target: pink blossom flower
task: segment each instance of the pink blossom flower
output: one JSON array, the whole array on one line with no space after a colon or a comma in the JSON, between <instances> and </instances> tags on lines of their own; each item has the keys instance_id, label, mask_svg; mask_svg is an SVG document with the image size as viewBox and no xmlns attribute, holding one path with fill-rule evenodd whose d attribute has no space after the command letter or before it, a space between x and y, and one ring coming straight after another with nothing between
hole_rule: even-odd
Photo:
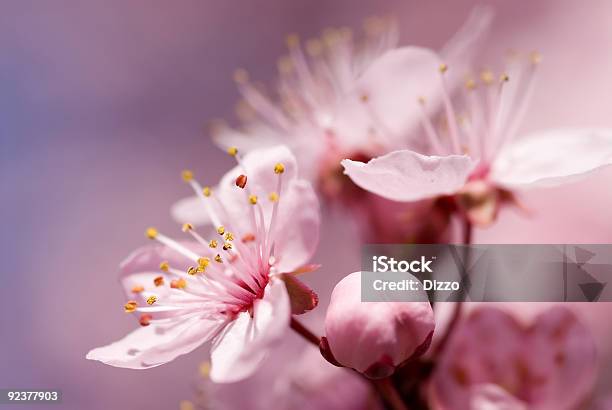
<instances>
[{"instance_id":1,"label":"pink blossom flower","mask_svg":"<svg viewBox=\"0 0 612 410\"><path fill-rule=\"evenodd\" d=\"M215 127L214 140L222 147L236 146L247 151L268 145L287 144L294 152L300 165L301 176L313 182L326 199L341 203L353 212L355 219L362 222L363 233L375 240L407 240L423 231L439 230L446 227L419 226L411 230L405 229L409 224L399 222L408 219L424 219L411 217L426 208L430 209L437 204L425 203L419 207L393 203L366 194L343 175L339 163L342 158L366 159L411 145L411 136L418 127L421 109L411 96L417 90L427 94L433 111L441 97L436 78L422 63L423 49L416 47L398 47L398 30L393 20L371 19L366 24L365 38L354 39L350 29L326 30L321 38L308 40L302 47L296 35L288 38L289 54L280 60L278 84L271 93L262 92L260 87L249 81L246 71L238 70L235 76L243 99L239 113L241 128ZM478 49L491 20L491 13L486 9L477 9L440 54L458 67L466 67ZM183 221L192 214L197 200L191 198L179 202L173 210L176 220ZM459 85L461 79L453 77L450 82ZM381 233L375 228L386 227ZM381 223L370 224L373 219ZM381 212L381 202L386 210ZM377 202L370 206L369 200ZM403 228L396 232L393 228Z\"/></svg>"},{"instance_id":2,"label":"pink blossom flower","mask_svg":"<svg viewBox=\"0 0 612 410\"><path fill-rule=\"evenodd\" d=\"M440 71L438 82L442 94L447 130L437 130L424 110L421 117L427 144L421 150L397 150L365 163L348 159L342 161L346 174L360 187L391 200L408 202L443 196L456 196L460 208L476 224L485 225L493 221L501 204L513 200L512 191L519 189L553 186L575 180L612 163L612 129L571 129L549 130L518 138L516 132L527 109L529 100L534 88L539 55L533 53L526 63L515 57L509 66L508 74L502 73L497 81L491 69L481 72L479 82L473 77L468 78L464 95L464 107L452 102L445 72L452 70L434 52L422 50L420 64L432 71ZM466 115L458 117L459 109L465 109ZM425 106L426 99L420 99Z\"/></svg>"},{"instance_id":3,"label":"pink blossom flower","mask_svg":"<svg viewBox=\"0 0 612 410\"><path fill-rule=\"evenodd\" d=\"M309 183L297 178L297 166L294 158L284 146L251 152L243 158L234 152L240 164L225 176L214 194L209 187L202 188L188 170L182 175L200 197L204 209L217 228L214 239L206 239L188 223L182 229L193 237L194 242L178 242L150 228L146 235L162 244L137 250L121 265L121 280L130 301L125 304L125 312L139 312L141 327L119 341L90 351L86 358L100 361L113 366L140 369L161 365L193 350L204 342L211 341L212 380L223 382L235 381L250 375L268 354L272 346L283 337L296 303L289 296L307 288L293 276L285 286L284 274L302 268L314 252L318 240L319 212L317 199ZM306 306L301 298L301 313L317 304L311 291L311 306Z\"/></svg>"},{"instance_id":4,"label":"pink blossom flower","mask_svg":"<svg viewBox=\"0 0 612 410\"><path fill-rule=\"evenodd\" d=\"M555 306L542 313L527 327L508 313L500 309L491 307L479 307L457 326L440 358L432 379L432 399L440 408L465 409L498 409L574 409L592 389L596 373L596 359L595 344L591 334L569 309L559 306Z\"/></svg>"},{"instance_id":5,"label":"pink blossom flower","mask_svg":"<svg viewBox=\"0 0 612 410\"><path fill-rule=\"evenodd\" d=\"M439 99L440 93L435 79L422 63L422 50L417 47L398 47L398 30L394 21L372 19L366 23L366 37L356 41L348 28L326 30L321 39L308 40L303 49L296 35L288 37L289 55L282 58L279 65L280 75L276 89L277 100L268 97L249 81L245 70L238 70L236 80L245 102L253 115L243 119L243 129L220 128L216 130L214 137L221 147L238 146L248 151L266 144L287 144L296 154L306 178L316 180L321 174L321 170L311 164L323 165L331 150L339 160L348 153L379 153L406 145L407 132L418 125L420 109L413 99L408 100L403 96L425 87ZM475 51L474 47L488 27L491 17L489 10L478 9L441 53L448 60L464 67ZM409 110L402 102L408 103Z\"/></svg>"},{"instance_id":6,"label":"pink blossom flower","mask_svg":"<svg viewBox=\"0 0 612 410\"><path fill-rule=\"evenodd\" d=\"M323 340L321 348L324 355L332 363L352 368L371 378L382 378L392 375L395 368L411 358L415 358L425 353L430 344L434 328L434 313L429 302L361 302L361 272L354 272L341 280L333 290L325 321L326 336ZM422 296L426 301L426 296L422 290Z\"/></svg>"}]
</instances>

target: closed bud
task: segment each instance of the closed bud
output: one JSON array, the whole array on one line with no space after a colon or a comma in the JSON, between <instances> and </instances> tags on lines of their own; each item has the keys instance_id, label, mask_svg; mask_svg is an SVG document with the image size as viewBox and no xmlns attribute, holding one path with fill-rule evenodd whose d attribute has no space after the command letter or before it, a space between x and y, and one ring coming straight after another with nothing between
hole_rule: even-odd
<instances>
[{"instance_id":1,"label":"closed bud","mask_svg":"<svg viewBox=\"0 0 612 410\"><path fill-rule=\"evenodd\" d=\"M341 280L334 288L325 321L326 336L320 345L323 356L333 364L352 368L373 379L382 378L392 375L398 366L425 353L429 347L434 329L434 313L429 302L361 302L361 272L354 272ZM426 300L424 294L417 300Z\"/></svg>"}]
</instances>

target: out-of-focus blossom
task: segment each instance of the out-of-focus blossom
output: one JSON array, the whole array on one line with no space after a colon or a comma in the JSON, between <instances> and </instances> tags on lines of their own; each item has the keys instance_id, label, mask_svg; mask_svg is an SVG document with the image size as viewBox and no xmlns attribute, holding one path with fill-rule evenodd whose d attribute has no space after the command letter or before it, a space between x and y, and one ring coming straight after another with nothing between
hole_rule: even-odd
<instances>
[{"instance_id":1,"label":"out-of-focus blossom","mask_svg":"<svg viewBox=\"0 0 612 410\"><path fill-rule=\"evenodd\" d=\"M397 48L398 33L394 21L376 18L367 21L365 38L355 39L348 28L326 30L321 39L310 39L302 46L294 34L288 38L289 54L279 61L280 75L271 96L249 80L246 70L237 70L235 77L243 98L239 111L242 125L239 129L221 125L214 128L214 140L222 147L236 146L247 151L268 145L287 144L295 154L301 166L302 176L316 184L325 198L349 207L368 239L378 241L405 241L423 235L426 242L436 241L436 235L444 233L448 223L426 223L427 219L414 216L437 208L435 201L425 201L417 207L373 197L354 185L342 172L339 161L346 157L365 160L391 151L414 145L414 131L418 129L421 108L411 96L417 91L427 94L433 111L441 96L436 77L422 63L422 50L416 47ZM440 52L446 59L458 67L467 68L489 26L492 13L487 9L477 9L449 43ZM194 200L186 199L177 204L174 214L178 218L194 206ZM459 85L459 75L449 80ZM418 224L405 223L419 220Z\"/></svg>"},{"instance_id":2,"label":"out-of-focus blossom","mask_svg":"<svg viewBox=\"0 0 612 410\"><path fill-rule=\"evenodd\" d=\"M204 374L204 380L201 384L201 407L208 409L229 410L244 408L255 410L266 410L270 409L289 410L299 409L304 410L340 410L349 409L354 410L379 409L380 405L370 385L362 378L350 370L336 367L328 363L313 346L302 347L304 342L291 340L275 351L274 359L266 361L251 377L236 383L223 384L211 383Z\"/></svg>"},{"instance_id":3,"label":"out-of-focus blossom","mask_svg":"<svg viewBox=\"0 0 612 410\"><path fill-rule=\"evenodd\" d=\"M596 354L594 341L589 331L568 308L555 306L542 313L527 327L517 319L501 309L490 307L478 307L456 328L440 358L434 373L431 386L432 398L439 408L458 409L527 409L572 409L584 400L592 389L596 374Z\"/></svg>"},{"instance_id":4,"label":"out-of-focus blossom","mask_svg":"<svg viewBox=\"0 0 612 410\"><path fill-rule=\"evenodd\" d=\"M507 73L502 73L497 80L492 70L485 70L480 75L479 81L473 76L466 79L466 90L462 99L464 103L460 107L452 101L446 73L449 68L437 54L422 49L419 60L421 66L440 73L438 80L445 109L445 126L438 130L423 110L422 121L428 145L420 150L399 150L371 160L367 163L346 159L342 161L346 174L360 187L391 200L407 202L454 195L459 208L475 224L485 226L494 220L502 203L513 201L512 191L519 189L554 186L577 179L612 163L612 129L564 129L543 131L518 139L516 132L527 110L529 100L534 88L536 68L541 59L537 53L531 54L527 62L513 57ZM427 99L421 97L420 101L425 106ZM416 99L419 95L415 93L411 96ZM464 109L466 114L459 118Z\"/></svg>"},{"instance_id":5,"label":"out-of-focus blossom","mask_svg":"<svg viewBox=\"0 0 612 410\"><path fill-rule=\"evenodd\" d=\"M371 378L382 378L393 374L395 368L408 360L419 356L426 352L430 344L434 329L434 314L429 302L361 302L361 272L354 272L341 280L333 290L325 321L326 337L322 340L321 349L323 354L331 363L355 369ZM422 291L420 300L427 300L426 294Z\"/></svg>"},{"instance_id":6,"label":"out-of-focus blossom","mask_svg":"<svg viewBox=\"0 0 612 410\"><path fill-rule=\"evenodd\" d=\"M415 47L397 48L398 32L394 22L380 19L373 19L366 23L366 37L360 41L354 40L350 29L327 30L320 39L308 40L303 48L296 35L288 38L289 54L279 62L280 74L275 90L276 98L267 96L254 84L250 82L244 69L236 73L237 83L252 116L243 116L242 129L220 128L213 135L221 147L237 146L250 151L267 144L287 144L295 153L302 167L301 172L314 182L325 175L325 167L338 167L337 162L348 154L371 156L407 145L408 132L418 125L420 109L414 100L406 101L405 95L425 88L439 99L440 95L436 80L422 63L419 49ZM489 11L478 9L442 52L445 58L465 67L474 51L473 47L488 26L491 17ZM410 102L407 108L401 102ZM325 159L334 158L328 163Z\"/></svg>"},{"instance_id":7,"label":"out-of-focus blossom","mask_svg":"<svg viewBox=\"0 0 612 410\"><path fill-rule=\"evenodd\" d=\"M303 267L314 251L318 240L319 212L317 199L309 183L297 178L297 166L294 158L284 146L252 152L241 159L234 151L240 165L225 175L214 194L209 187L202 188L189 170L182 175L199 196L203 207L216 227L215 239L205 239L188 223L182 229L193 237L194 242L178 242L150 228L146 236L163 244L137 250L121 266L122 283L130 299L125 306L126 312L138 312L141 327L119 341L91 351L86 357L114 366L141 369L163 364L211 340L212 379L221 382L235 381L250 375L267 355L271 347L281 339L287 329L294 302L289 298L292 292L303 291L312 296L292 275L290 293L285 285L284 276ZM302 311L313 307L302 304Z\"/></svg>"}]
</instances>

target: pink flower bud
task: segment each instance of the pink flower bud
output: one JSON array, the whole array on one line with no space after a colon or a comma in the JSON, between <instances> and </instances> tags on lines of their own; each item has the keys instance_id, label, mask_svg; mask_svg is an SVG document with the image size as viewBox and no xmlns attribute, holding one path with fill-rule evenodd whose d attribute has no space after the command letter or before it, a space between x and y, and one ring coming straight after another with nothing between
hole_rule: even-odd
<instances>
[{"instance_id":1,"label":"pink flower bud","mask_svg":"<svg viewBox=\"0 0 612 410\"><path fill-rule=\"evenodd\" d=\"M325 322L326 337L321 341L321 352L326 359L336 365L353 368L371 378L382 378L390 376L399 365L408 360L426 353L430 344L434 328L434 314L429 302L361 302L361 272L354 272L341 280L335 287L333 291Z\"/></svg>"}]
</instances>

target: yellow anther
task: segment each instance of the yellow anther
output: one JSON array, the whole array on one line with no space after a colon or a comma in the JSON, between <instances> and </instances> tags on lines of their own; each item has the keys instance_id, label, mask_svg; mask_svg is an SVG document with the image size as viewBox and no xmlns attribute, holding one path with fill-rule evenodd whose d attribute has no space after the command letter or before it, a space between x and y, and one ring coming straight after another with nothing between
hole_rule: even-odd
<instances>
[{"instance_id":1,"label":"yellow anther","mask_svg":"<svg viewBox=\"0 0 612 410\"><path fill-rule=\"evenodd\" d=\"M157 229L152 227L151 227L147 229L145 235L146 233L147 238L151 239L155 239L157 237L158 233Z\"/></svg>"},{"instance_id":2,"label":"yellow anther","mask_svg":"<svg viewBox=\"0 0 612 410\"><path fill-rule=\"evenodd\" d=\"M323 40L326 46L331 48L332 47L338 42L340 36L337 29L332 28L327 28L323 30Z\"/></svg>"},{"instance_id":3,"label":"yellow anther","mask_svg":"<svg viewBox=\"0 0 612 410\"><path fill-rule=\"evenodd\" d=\"M144 291L144 287L141 285L134 285L131 290L133 294L134 293L140 293Z\"/></svg>"},{"instance_id":4,"label":"yellow anther","mask_svg":"<svg viewBox=\"0 0 612 410\"><path fill-rule=\"evenodd\" d=\"M153 295L149 297L148 297L146 301L148 305L153 305L157 300L157 296Z\"/></svg>"},{"instance_id":5,"label":"yellow anther","mask_svg":"<svg viewBox=\"0 0 612 410\"><path fill-rule=\"evenodd\" d=\"M202 257L198 259L198 265L202 267L206 267L208 266L210 262L210 258L206 257Z\"/></svg>"},{"instance_id":6,"label":"yellow anther","mask_svg":"<svg viewBox=\"0 0 612 410\"><path fill-rule=\"evenodd\" d=\"M293 69L293 63L290 57L288 56L284 56L278 59L277 65L278 69L281 74L286 74L290 73Z\"/></svg>"},{"instance_id":7,"label":"yellow anther","mask_svg":"<svg viewBox=\"0 0 612 410\"><path fill-rule=\"evenodd\" d=\"M481 80L484 84L488 85L492 84L494 80L494 76L491 70L485 70L481 73L480 78Z\"/></svg>"},{"instance_id":8,"label":"yellow anther","mask_svg":"<svg viewBox=\"0 0 612 410\"><path fill-rule=\"evenodd\" d=\"M289 48L294 48L298 46L299 44L299 37L295 34L289 34L286 38L286 43Z\"/></svg>"},{"instance_id":9,"label":"yellow anther","mask_svg":"<svg viewBox=\"0 0 612 410\"><path fill-rule=\"evenodd\" d=\"M442 63L439 65L439 69L440 73L445 73L448 69L448 65L444 63Z\"/></svg>"},{"instance_id":10,"label":"yellow anther","mask_svg":"<svg viewBox=\"0 0 612 410\"><path fill-rule=\"evenodd\" d=\"M176 289L183 289L186 287L187 283L185 279L183 278L179 278L181 279L176 279L171 281L170 287Z\"/></svg>"},{"instance_id":11,"label":"yellow anther","mask_svg":"<svg viewBox=\"0 0 612 410\"><path fill-rule=\"evenodd\" d=\"M285 169L284 164L280 163L277 163L274 168L274 171L276 174L280 174L284 173Z\"/></svg>"},{"instance_id":12,"label":"yellow anther","mask_svg":"<svg viewBox=\"0 0 612 410\"><path fill-rule=\"evenodd\" d=\"M423 96L419 96L417 100L419 104L424 105L425 105L426 101L425 97Z\"/></svg>"},{"instance_id":13,"label":"yellow anther","mask_svg":"<svg viewBox=\"0 0 612 410\"><path fill-rule=\"evenodd\" d=\"M192 181L194 176L192 171L188 170L183 170L181 174L182 179L186 182L188 182Z\"/></svg>"},{"instance_id":14,"label":"yellow anther","mask_svg":"<svg viewBox=\"0 0 612 410\"><path fill-rule=\"evenodd\" d=\"M532 64L536 65L540 63L542 60L541 54L539 52L533 51L535 52L531 52L529 57Z\"/></svg>"},{"instance_id":15,"label":"yellow anther","mask_svg":"<svg viewBox=\"0 0 612 410\"><path fill-rule=\"evenodd\" d=\"M164 280L163 276L159 276L155 278L154 279L154 285L158 287L163 285L164 284Z\"/></svg>"},{"instance_id":16,"label":"yellow anther","mask_svg":"<svg viewBox=\"0 0 612 410\"><path fill-rule=\"evenodd\" d=\"M366 103L368 102L370 97L369 98L369 94L365 93L364 93L360 95L360 98L361 102Z\"/></svg>"},{"instance_id":17,"label":"yellow anther","mask_svg":"<svg viewBox=\"0 0 612 410\"><path fill-rule=\"evenodd\" d=\"M214 258L216 262L221 263L223 262L221 261L223 261L221 256L218 253Z\"/></svg>"},{"instance_id":18,"label":"yellow anther","mask_svg":"<svg viewBox=\"0 0 612 410\"><path fill-rule=\"evenodd\" d=\"M193 275L192 276L197 274L198 272L197 273L197 268L196 268L192 266L190 266L189 268L188 266L187 272L189 275Z\"/></svg>"},{"instance_id":19,"label":"yellow anther","mask_svg":"<svg viewBox=\"0 0 612 410\"><path fill-rule=\"evenodd\" d=\"M249 202L253 205L257 204L257 201L258 199L256 195L250 195L249 198Z\"/></svg>"},{"instance_id":20,"label":"yellow anther","mask_svg":"<svg viewBox=\"0 0 612 410\"><path fill-rule=\"evenodd\" d=\"M183 400L179 402L179 410L195 410L195 406L194 405L191 401L187 400Z\"/></svg>"},{"instance_id":21,"label":"yellow anther","mask_svg":"<svg viewBox=\"0 0 612 410\"><path fill-rule=\"evenodd\" d=\"M201 273L205 272L206 267L199 265L196 269L196 273Z\"/></svg>"},{"instance_id":22,"label":"yellow anther","mask_svg":"<svg viewBox=\"0 0 612 410\"><path fill-rule=\"evenodd\" d=\"M168 272L170 267L168 261L162 261L159 266L159 269L164 272Z\"/></svg>"},{"instance_id":23,"label":"yellow anther","mask_svg":"<svg viewBox=\"0 0 612 410\"><path fill-rule=\"evenodd\" d=\"M207 361L200 363L199 370L200 374L204 377L208 377L210 373L211 367L211 363Z\"/></svg>"},{"instance_id":24,"label":"yellow anther","mask_svg":"<svg viewBox=\"0 0 612 410\"><path fill-rule=\"evenodd\" d=\"M214 240L210 240L209 245L210 248L216 248L218 244L216 240L212 239Z\"/></svg>"},{"instance_id":25,"label":"yellow anther","mask_svg":"<svg viewBox=\"0 0 612 410\"><path fill-rule=\"evenodd\" d=\"M225 240L228 241L233 241L234 239L234 235L230 232L226 232L225 235Z\"/></svg>"},{"instance_id":26,"label":"yellow anther","mask_svg":"<svg viewBox=\"0 0 612 410\"><path fill-rule=\"evenodd\" d=\"M507 82L509 81L509 77L506 73L502 73L500 76L500 82Z\"/></svg>"},{"instance_id":27,"label":"yellow anther","mask_svg":"<svg viewBox=\"0 0 612 410\"><path fill-rule=\"evenodd\" d=\"M278 201L279 197L278 193L274 192L271 192L268 197L271 202L274 202Z\"/></svg>"},{"instance_id":28,"label":"yellow anther","mask_svg":"<svg viewBox=\"0 0 612 410\"><path fill-rule=\"evenodd\" d=\"M182 225L182 230L183 232L187 232L193 230L193 225L189 223L186 223Z\"/></svg>"},{"instance_id":29,"label":"yellow anther","mask_svg":"<svg viewBox=\"0 0 612 410\"><path fill-rule=\"evenodd\" d=\"M238 151L237 147L233 146L228 148L227 153L231 156L236 156L238 152Z\"/></svg>"},{"instance_id":30,"label":"yellow anther","mask_svg":"<svg viewBox=\"0 0 612 410\"><path fill-rule=\"evenodd\" d=\"M229 242L225 242L223 246L223 250L227 251L228 250L232 249L232 244Z\"/></svg>"},{"instance_id":31,"label":"yellow anther","mask_svg":"<svg viewBox=\"0 0 612 410\"><path fill-rule=\"evenodd\" d=\"M249 78L248 72L244 69L240 68L235 70L233 74L233 78L236 83L242 84L248 82Z\"/></svg>"},{"instance_id":32,"label":"yellow anther","mask_svg":"<svg viewBox=\"0 0 612 410\"><path fill-rule=\"evenodd\" d=\"M470 78L471 79L466 80L465 85L466 89L469 90L474 90L476 87L476 82L475 80Z\"/></svg>"},{"instance_id":33,"label":"yellow anther","mask_svg":"<svg viewBox=\"0 0 612 410\"><path fill-rule=\"evenodd\" d=\"M131 313L135 311L138 305L136 301L130 300L124 306L124 311L127 313Z\"/></svg>"},{"instance_id":34,"label":"yellow anther","mask_svg":"<svg viewBox=\"0 0 612 410\"><path fill-rule=\"evenodd\" d=\"M202 192L205 197L210 197L210 196L212 193L212 191L210 187L206 186L207 187L204 187Z\"/></svg>"},{"instance_id":35,"label":"yellow anther","mask_svg":"<svg viewBox=\"0 0 612 410\"><path fill-rule=\"evenodd\" d=\"M225 232L225 228L224 226L220 226L217 228L217 232L219 235L223 235Z\"/></svg>"}]
</instances>

